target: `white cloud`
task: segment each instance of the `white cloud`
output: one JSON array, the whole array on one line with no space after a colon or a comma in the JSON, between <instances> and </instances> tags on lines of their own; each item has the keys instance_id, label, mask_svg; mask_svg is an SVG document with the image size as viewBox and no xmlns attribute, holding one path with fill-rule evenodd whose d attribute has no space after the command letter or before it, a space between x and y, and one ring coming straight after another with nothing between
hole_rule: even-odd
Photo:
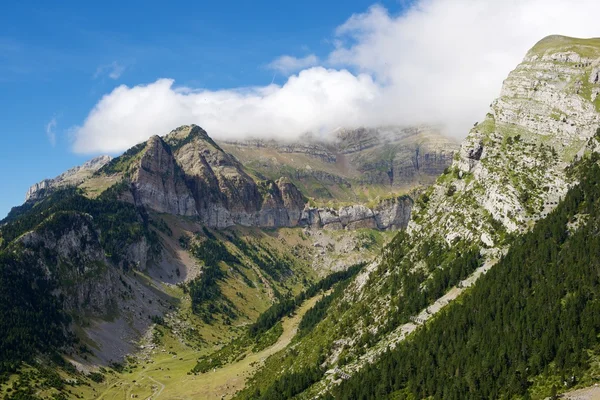
<instances>
[{"instance_id":1,"label":"white cloud","mask_svg":"<svg viewBox=\"0 0 600 400\"><path fill-rule=\"evenodd\" d=\"M429 123L444 124L451 136L464 137L473 123L484 116L490 103L499 93L503 80L537 41L550 34L590 37L599 35L596 19L600 12L600 3L596 0L512 0L498 1L466 0L421 0L413 3L410 9L401 15L390 15L382 6L374 6L365 12L353 15L335 31L335 48L328 56L325 65L330 68L311 67L289 77L285 84L232 90L202 91L189 88L174 88L172 80L162 79L150 84L132 87L120 86L100 100L80 127L75 128L74 150L78 152L120 151L155 134L163 134L182 123L197 123L215 137L238 137L244 135L293 137L307 131L325 132L338 126ZM318 57L301 59L285 56L271 63L272 68L297 69L304 61L308 67Z\"/></svg>"},{"instance_id":2,"label":"white cloud","mask_svg":"<svg viewBox=\"0 0 600 400\"><path fill-rule=\"evenodd\" d=\"M56 133L57 121L56 117L53 117L46 125L46 134L51 145L54 146L56 145Z\"/></svg>"},{"instance_id":3,"label":"white cloud","mask_svg":"<svg viewBox=\"0 0 600 400\"><path fill-rule=\"evenodd\" d=\"M493 1L469 0L421 0L402 16L391 16L380 6L371 7L366 13L354 15L335 31L339 41L338 48L329 55L331 65L353 65L360 71L371 75L385 87L380 100L380 108L386 115L395 114L398 122L435 122L445 124L448 133L456 137L464 137L474 122L483 118L491 101L499 95L502 82L535 43L547 35L554 34L582 37L589 37L600 34L594 21L600 12L600 2L593 0L515 0Z\"/></svg>"},{"instance_id":4,"label":"white cloud","mask_svg":"<svg viewBox=\"0 0 600 400\"><path fill-rule=\"evenodd\" d=\"M330 70L320 67L315 67L290 77L284 86L274 85L237 90L201 91L185 88L174 88L172 79L161 79L151 84L130 88L124 85L118 87L111 93L103 97L91 112L82 126L74 129L74 151L80 153L105 152L118 152L155 134L165 134L179 125L196 123L202 126L212 137L227 138L238 138L246 135L292 137L307 131L327 132L341 125L358 125L363 123L362 112L379 94L380 89L368 75L363 74L356 76L345 70Z\"/></svg>"},{"instance_id":5,"label":"white cloud","mask_svg":"<svg viewBox=\"0 0 600 400\"><path fill-rule=\"evenodd\" d=\"M301 58L293 57L295 56L284 55L277 58L267 66L271 69L277 71L285 75L299 71L303 69L315 66L320 62L317 56L313 54L310 54L305 57Z\"/></svg>"},{"instance_id":6,"label":"white cloud","mask_svg":"<svg viewBox=\"0 0 600 400\"><path fill-rule=\"evenodd\" d=\"M106 75L110 78L114 80L118 79L122 75L126 68L125 66L115 61L111 63L106 65L102 65L97 68L93 78L96 79L101 76Z\"/></svg>"}]
</instances>

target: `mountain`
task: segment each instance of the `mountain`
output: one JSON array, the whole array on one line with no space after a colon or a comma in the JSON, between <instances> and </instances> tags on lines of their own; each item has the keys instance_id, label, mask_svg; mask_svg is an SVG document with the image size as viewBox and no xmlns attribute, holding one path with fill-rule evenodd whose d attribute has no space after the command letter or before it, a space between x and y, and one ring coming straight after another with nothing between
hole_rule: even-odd
<instances>
[{"instance_id":1,"label":"mountain","mask_svg":"<svg viewBox=\"0 0 600 400\"><path fill-rule=\"evenodd\" d=\"M106 367L117 374L153 359L154 349L176 341L189 362L233 339L245 344L233 353L263 351L282 337L280 318L306 301L315 301L320 292L349 279L392 238L393 232L407 227L414 200L394 190L382 190L355 203L318 204L318 199L308 197L286 176L263 180L215 142L197 125L179 127L163 137L155 136L115 158L100 157L32 187L23 206L15 207L0 225L0 331L0 391L6 398L71 396L66 388L85 385L78 396L91 397L106 378ZM199 369L193 362L184 372Z\"/></svg>"},{"instance_id":2,"label":"mountain","mask_svg":"<svg viewBox=\"0 0 600 400\"><path fill-rule=\"evenodd\" d=\"M530 231L575 190L580 179L574 168L578 161L597 153L600 119L600 81L596 79L600 68L600 41L551 36L537 43L504 82L499 98L493 101L485 118L470 131L452 165L416 200L408 230L398 234L378 259L360 273L344 294L331 303L321 322L289 351L272 360L256 375L251 386L239 398L251 398L258 393L267 393L293 377L306 383L295 392L303 392L303 398L326 393L334 386L372 363L378 366L352 380L351 390L340 392L349 398L379 398L393 390L407 389L403 395L446 397L429 386L425 387L417 378L389 386L381 391L360 390L365 379L383 380L396 370L386 370L392 361L387 350L398 346L423 323L433 317L472 285L479 286L478 279L502 259L511 256L511 244ZM471 386L472 392L467 397L480 398L497 396ZM434 349L444 345L444 337L427 337ZM568 228L584 226L572 221L588 218L574 213ZM443 321L451 327L462 322L458 320L449 321L442 310ZM559 251L561 244L556 244L537 251ZM497 365L516 369L502 359L496 359ZM410 353L411 360L421 360L425 355ZM541 252L528 258L532 263L537 257L546 260ZM554 358L546 357L541 365L549 366ZM521 376L533 379L533 372L524 373L521 368ZM473 308L465 313L478 311L476 303L468 302ZM453 396L460 399L461 390L455 390ZM436 316L432 325L441 329ZM584 346L597 346L593 340ZM497 393L508 393L495 386Z\"/></svg>"},{"instance_id":3,"label":"mountain","mask_svg":"<svg viewBox=\"0 0 600 400\"><path fill-rule=\"evenodd\" d=\"M404 229L408 223L412 202L400 188L407 189L426 184L433 173L448 166L452 156L453 142L427 130L390 128L374 130L339 131L335 144L315 141L309 144L283 144L275 142L250 141L224 144L232 153L226 152L199 127L192 125L178 128L162 138L157 136L132 148L113 160L102 156L51 180L45 180L31 188L27 197L29 203L39 200L47 190L71 185L80 186L91 197L97 196L112 185L123 183L118 199L159 212L196 218L209 227L223 228L236 225L266 227L310 226L331 229L355 229L360 227L383 229ZM307 164L315 165L314 160L326 158L338 175L309 167L311 179L331 189L331 181L343 182L345 193L336 197L333 203L324 204L326 200L333 200L329 190L324 198L321 191L313 191L298 171L291 172L290 167L263 163L262 149L272 152L302 154ZM381 184L380 177L372 184L366 182L369 174L354 169L365 168L364 159L378 160L386 151L391 169L385 173L392 182L395 175L411 177L406 180L397 179L395 184ZM346 155L351 155L353 160L345 172L337 167ZM362 182L351 176L362 176L366 180ZM246 161L244 166L234 154ZM410 163L411 169L408 173L406 163ZM281 157L293 162L295 158ZM363 163L356 167L357 159ZM306 199L310 194L318 196Z\"/></svg>"},{"instance_id":4,"label":"mountain","mask_svg":"<svg viewBox=\"0 0 600 400\"><path fill-rule=\"evenodd\" d=\"M410 192L413 188L430 185L451 163L454 155L459 149L455 141L442 135L433 127L407 127L390 126L377 128L339 129L325 138L308 134L295 141L269 140L219 141L221 147L238 158L250 172L262 179L283 176L289 179L309 197L322 204L333 203L363 202L371 200L376 195L386 195L391 192Z\"/></svg>"},{"instance_id":5,"label":"mountain","mask_svg":"<svg viewBox=\"0 0 600 400\"><path fill-rule=\"evenodd\" d=\"M55 189L66 186L76 186L82 183L94 173L113 159L109 156L105 155L94 158L86 162L82 165L73 168L52 179L45 179L31 186L28 190L25 198L26 202L37 200Z\"/></svg>"},{"instance_id":6,"label":"mountain","mask_svg":"<svg viewBox=\"0 0 600 400\"><path fill-rule=\"evenodd\" d=\"M600 40L551 36L537 43L509 75L485 117L471 129L457 152L430 127L338 130L330 141L307 136L295 142L267 141L216 142L197 125L182 126L162 137L154 136L71 184L58 184L14 209L0 227L0 393L7 398L104 398L127 397L280 399L285 398L541 398L597 382L600 341L598 265L596 259L600 203Z\"/></svg>"}]
</instances>

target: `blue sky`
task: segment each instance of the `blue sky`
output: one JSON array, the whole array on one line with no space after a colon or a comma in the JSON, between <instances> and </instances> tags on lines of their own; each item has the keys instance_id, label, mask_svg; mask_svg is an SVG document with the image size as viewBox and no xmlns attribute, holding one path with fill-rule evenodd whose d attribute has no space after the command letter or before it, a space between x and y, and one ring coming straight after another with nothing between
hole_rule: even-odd
<instances>
[{"instance_id":1,"label":"blue sky","mask_svg":"<svg viewBox=\"0 0 600 400\"><path fill-rule=\"evenodd\" d=\"M14 206L22 203L25 192L30 185L44 178L53 177L65 170L90 158L93 154L78 155L73 153L69 129L82 124L88 113L103 96L122 84L131 86L153 82L159 78L172 78L180 85L211 90L270 84L275 72L265 66L283 53L301 57L311 54L324 55L332 49L331 39L334 30L354 13L363 12L371 5L370 1L350 0L342 2L305 1L301 2L258 1L179 1L166 3L157 1L49 2L44 1L10 2L4 5L0 18L0 126L3 147L0 168L2 172L2 196L0 200L0 219ZM391 10L400 10L400 3L383 1L384 6ZM54 118L56 125L50 128L56 143L48 137L47 126ZM283 83L286 77L275 75L275 83Z\"/></svg>"}]
</instances>

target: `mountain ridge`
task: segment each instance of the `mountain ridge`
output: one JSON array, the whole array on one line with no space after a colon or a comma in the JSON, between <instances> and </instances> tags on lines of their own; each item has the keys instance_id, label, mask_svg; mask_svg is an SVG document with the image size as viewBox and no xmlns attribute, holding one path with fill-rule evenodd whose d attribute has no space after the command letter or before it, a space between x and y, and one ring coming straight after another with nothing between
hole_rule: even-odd
<instances>
[{"instance_id":1,"label":"mountain ridge","mask_svg":"<svg viewBox=\"0 0 600 400\"><path fill-rule=\"evenodd\" d=\"M31 188L36 197L28 197L28 204L44 197L42 186L48 191L70 185L79 185L93 196L97 196L109 187L125 180L129 182L129 189L121 188L120 199L161 212L198 218L208 225L220 228L236 225L276 227L297 225L338 229L365 227L381 229L404 229L407 225L413 201L405 201L404 195L392 189L387 193L379 190L376 198L368 197L369 203L344 201L312 206L293 182L299 183L293 176L283 176L260 180L247 174L246 169L236 158L223 150L226 146L269 147L293 154L302 152L335 164L347 154L359 153L380 146L388 146L391 140L419 137L417 146L422 146L426 139L420 136L422 131L429 132L429 128L393 128L342 130L338 132L337 150L329 143L313 140L307 144L270 141L225 142L218 144L196 124L177 128L163 137L155 136L133 147L120 156L112 159L105 156L95 159L52 180L45 180ZM325 180L332 179L350 188L358 183L343 176L314 171L313 175ZM64 179L80 171L86 171L87 176L77 179ZM398 148L388 151L392 157L398 157ZM419 165L418 158L411 163ZM447 161L441 161L440 170ZM345 215L341 221L336 215Z\"/></svg>"},{"instance_id":2,"label":"mountain ridge","mask_svg":"<svg viewBox=\"0 0 600 400\"><path fill-rule=\"evenodd\" d=\"M338 368L352 374L379 358L364 357L371 349L393 347L407 336L398 331L403 324L420 320L419 315L428 313L428 307L468 279L473 284L482 266L487 270L501 258L515 238L532 229L538 220L545 218L579 181L572 171L572 163L598 150L600 118L598 98L600 88L594 74L600 63L600 44L596 38L591 40L550 37L537 44L505 80L499 97L493 101L484 120L472 127L452 165L417 199L407 230L399 233L378 258L359 274L345 295L331 306L328 314L314 332L296 345L294 353L283 354L277 361L278 370L297 371L314 366L317 359L322 369ZM333 373L312 382L304 397L322 395L341 382ZM256 376L253 387L239 398L248 398L254 388L266 389L275 378L274 362Z\"/></svg>"}]
</instances>

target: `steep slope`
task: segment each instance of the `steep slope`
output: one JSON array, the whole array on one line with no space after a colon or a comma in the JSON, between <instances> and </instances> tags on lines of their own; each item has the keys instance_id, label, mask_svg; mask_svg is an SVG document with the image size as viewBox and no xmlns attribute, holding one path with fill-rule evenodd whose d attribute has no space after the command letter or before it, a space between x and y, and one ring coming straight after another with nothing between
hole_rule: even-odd
<instances>
[{"instance_id":1,"label":"steep slope","mask_svg":"<svg viewBox=\"0 0 600 400\"><path fill-rule=\"evenodd\" d=\"M350 374L379 358L388 346L394 346L405 338L404 324L413 321L418 324L423 319L417 316L433 313L428 307L445 293L458 289L465 282L471 284L503 255L516 236L528 231L540 219L545 217L577 182L577 177L569 174L570 165L583 155L598 148L596 134L600 121L597 96L600 86L594 77L600 65L600 41L575 39L553 36L539 42L504 82L500 98L494 101L485 119L471 130L452 165L416 202L407 231L399 234L385 250L380 258L359 275L346 294L333 303L322 322L290 351L283 353L256 376L255 387L267 389L278 371L299 372L306 368L342 368ZM326 390L336 377L329 374L326 385L322 377L310 391L313 395Z\"/></svg>"},{"instance_id":2,"label":"steep slope","mask_svg":"<svg viewBox=\"0 0 600 400\"><path fill-rule=\"evenodd\" d=\"M463 297L408 340L345 382L334 393L335 399L380 398L392 394L401 397L428 397L450 399L481 398L557 398L557 393L576 387L598 385L600 286L598 275L600 265L594 256L600 249L598 230L600 222L600 156L596 152L579 167L581 182L570 190L561 204L529 232L516 240L504 258Z\"/></svg>"}]
</instances>

